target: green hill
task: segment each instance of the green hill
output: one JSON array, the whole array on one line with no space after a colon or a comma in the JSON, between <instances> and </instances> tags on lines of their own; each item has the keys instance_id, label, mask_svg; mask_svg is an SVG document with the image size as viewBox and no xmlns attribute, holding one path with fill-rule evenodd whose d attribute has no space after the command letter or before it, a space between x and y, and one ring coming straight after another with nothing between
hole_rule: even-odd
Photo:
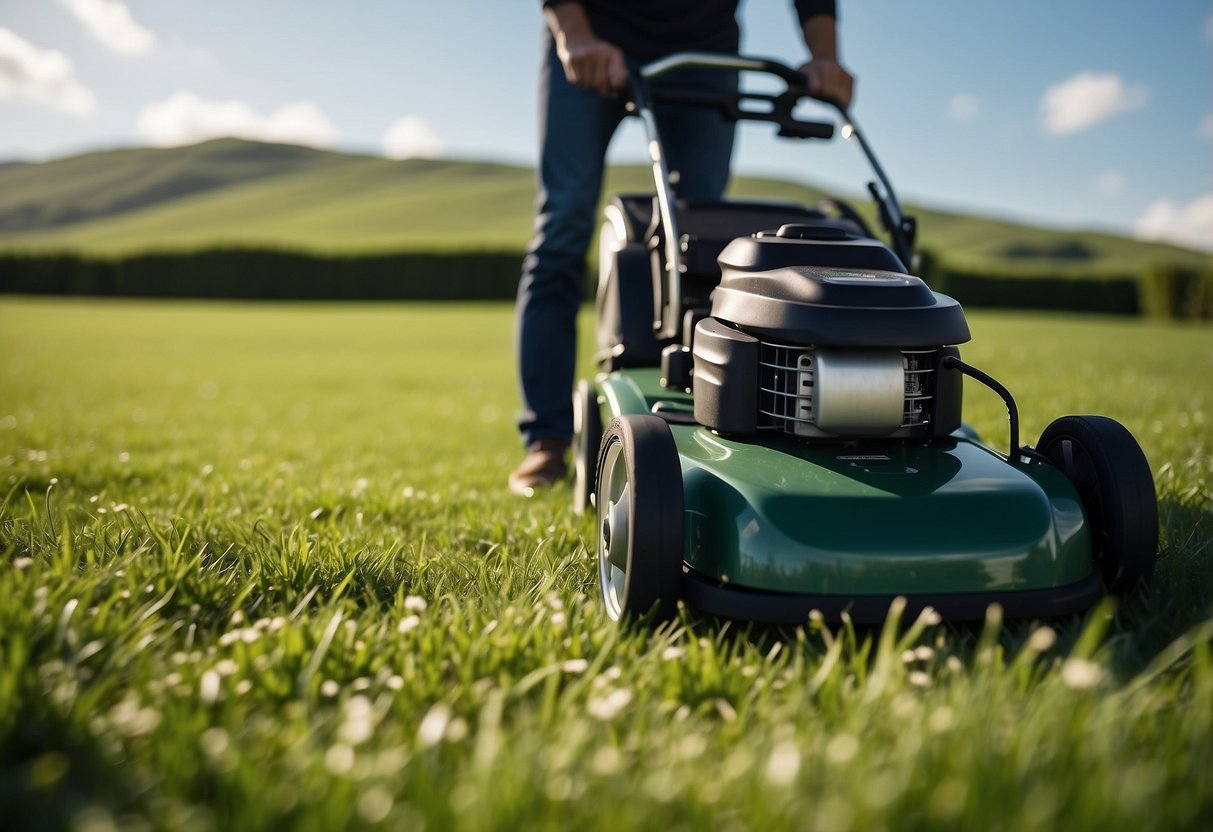
<instances>
[{"instance_id":1,"label":"green hill","mask_svg":"<svg viewBox=\"0 0 1213 832\"><path fill-rule=\"evenodd\" d=\"M530 231L534 173L525 167L464 161L395 160L289 146L223 139L183 148L107 150L38 164L0 164L0 251L67 252L112 256L141 252L239 246L283 248L318 253L362 253L410 250L521 250ZM1053 231L979 217L911 207L920 219L921 243L954 262L1019 272L1132 272L1155 260L1207 264L1208 255L1182 248L1091 232ZM805 184L738 176L731 187L735 195L815 202L823 193ZM648 168L637 165L612 169L605 191L649 189Z\"/></svg>"},{"instance_id":2,"label":"green hill","mask_svg":"<svg viewBox=\"0 0 1213 832\"><path fill-rule=\"evenodd\" d=\"M189 147L165 149L142 148L93 153L44 163L0 167L0 232L26 232L79 224L178 202L211 191L262 179L277 178L326 167L344 158L336 154L295 146L232 141L210 142Z\"/></svg>"}]
</instances>

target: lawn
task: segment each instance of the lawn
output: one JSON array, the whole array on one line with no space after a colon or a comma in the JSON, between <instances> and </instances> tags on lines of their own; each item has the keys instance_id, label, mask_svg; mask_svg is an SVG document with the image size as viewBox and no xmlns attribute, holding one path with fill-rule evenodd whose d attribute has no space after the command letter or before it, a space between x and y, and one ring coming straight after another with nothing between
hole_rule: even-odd
<instances>
[{"instance_id":1,"label":"lawn","mask_svg":"<svg viewBox=\"0 0 1213 832\"><path fill-rule=\"evenodd\" d=\"M568 487L523 503L502 487L517 454L510 309L501 305L245 305L3 299L0 303L0 802L10 828L327 829L383 825L403 829L989 829L1209 829L1213 810L1213 329L1091 317L975 313L965 359L996 375L1018 395L1025 441L1062 413L1107 413L1138 435L1157 479L1163 545L1152 591L1080 618L956 629L924 619L870 633L809 622L797 630L755 630L688 614L658 634L615 628L594 598L591 520L570 514ZM967 418L997 446L1005 442L1005 412L996 397L970 385Z\"/></svg>"}]
</instances>

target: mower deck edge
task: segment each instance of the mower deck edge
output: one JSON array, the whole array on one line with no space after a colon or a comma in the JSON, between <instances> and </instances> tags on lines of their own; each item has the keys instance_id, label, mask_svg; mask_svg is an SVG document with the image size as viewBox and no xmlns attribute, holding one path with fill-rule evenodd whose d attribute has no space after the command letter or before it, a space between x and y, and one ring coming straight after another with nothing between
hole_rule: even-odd
<instances>
[{"instance_id":1,"label":"mower deck edge","mask_svg":"<svg viewBox=\"0 0 1213 832\"><path fill-rule=\"evenodd\" d=\"M857 625L879 625L884 621L895 597L904 597L907 603L903 616L905 620L914 620L925 607L931 607L947 621L982 621L990 604L1000 604L1005 618L1026 619L1061 617L1090 609L1103 593L1099 570L1078 582L1045 589L971 593L904 595L811 595L778 593L718 583L684 564L680 594L688 605L703 612L722 617L748 620L763 624L796 625L807 623L810 611L817 610L830 622L839 622L844 610Z\"/></svg>"}]
</instances>

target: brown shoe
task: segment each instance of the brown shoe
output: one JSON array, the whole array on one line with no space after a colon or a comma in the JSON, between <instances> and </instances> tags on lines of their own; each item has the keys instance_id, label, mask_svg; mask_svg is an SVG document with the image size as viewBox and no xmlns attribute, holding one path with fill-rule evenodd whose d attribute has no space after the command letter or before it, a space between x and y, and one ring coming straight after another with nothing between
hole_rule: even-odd
<instances>
[{"instance_id":1,"label":"brown shoe","mask_svg":"<svg viewBox=\"0 0 1213 832\"><path fill-rule=\"evenodd\" d=\"M570 444L568 441L555 438L541 438L528 445L526 458L509 474L508 484L511 491L521 496L529 497L534 495L536 489L550 487L564 478L567 471L565 456Z\"/></svg>"}]
</instances>

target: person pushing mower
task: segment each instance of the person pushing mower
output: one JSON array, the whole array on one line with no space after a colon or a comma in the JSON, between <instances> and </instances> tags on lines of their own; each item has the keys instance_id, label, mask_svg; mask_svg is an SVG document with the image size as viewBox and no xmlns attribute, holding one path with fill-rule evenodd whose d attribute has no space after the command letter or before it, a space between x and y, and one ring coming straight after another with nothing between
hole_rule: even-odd
<instances>
[{"instance_id":1,"label":"person pushing mower","mask_svg":"<svg viewBox=\"0 0 1213 832\"><path fill-rule=\"evenodd\" d=\"M534 231L524 262L516 304L516 342L522 409L518 424L527 451L524 459L508 476L510 490L526 497L564 478L572 430L572 392L575 364L575 320L582 297L586 254L593 234L608 144L625 114L628 61L647 62L682 50L736 54L740 36L736 17L739 0L544 0L546 56L540 74L540 150ZM657 112L671 171L677 171L679 197L695 199L720 199L727 185L735 126L719 113L701 108L672 105ZM801 67L811 93L847 108L853 96L854 77L839 63L835 0L793 0L810 60ZM736 77L689 68L670 78L675 87L736 90Z\"/></svg>"}]
</instances>

